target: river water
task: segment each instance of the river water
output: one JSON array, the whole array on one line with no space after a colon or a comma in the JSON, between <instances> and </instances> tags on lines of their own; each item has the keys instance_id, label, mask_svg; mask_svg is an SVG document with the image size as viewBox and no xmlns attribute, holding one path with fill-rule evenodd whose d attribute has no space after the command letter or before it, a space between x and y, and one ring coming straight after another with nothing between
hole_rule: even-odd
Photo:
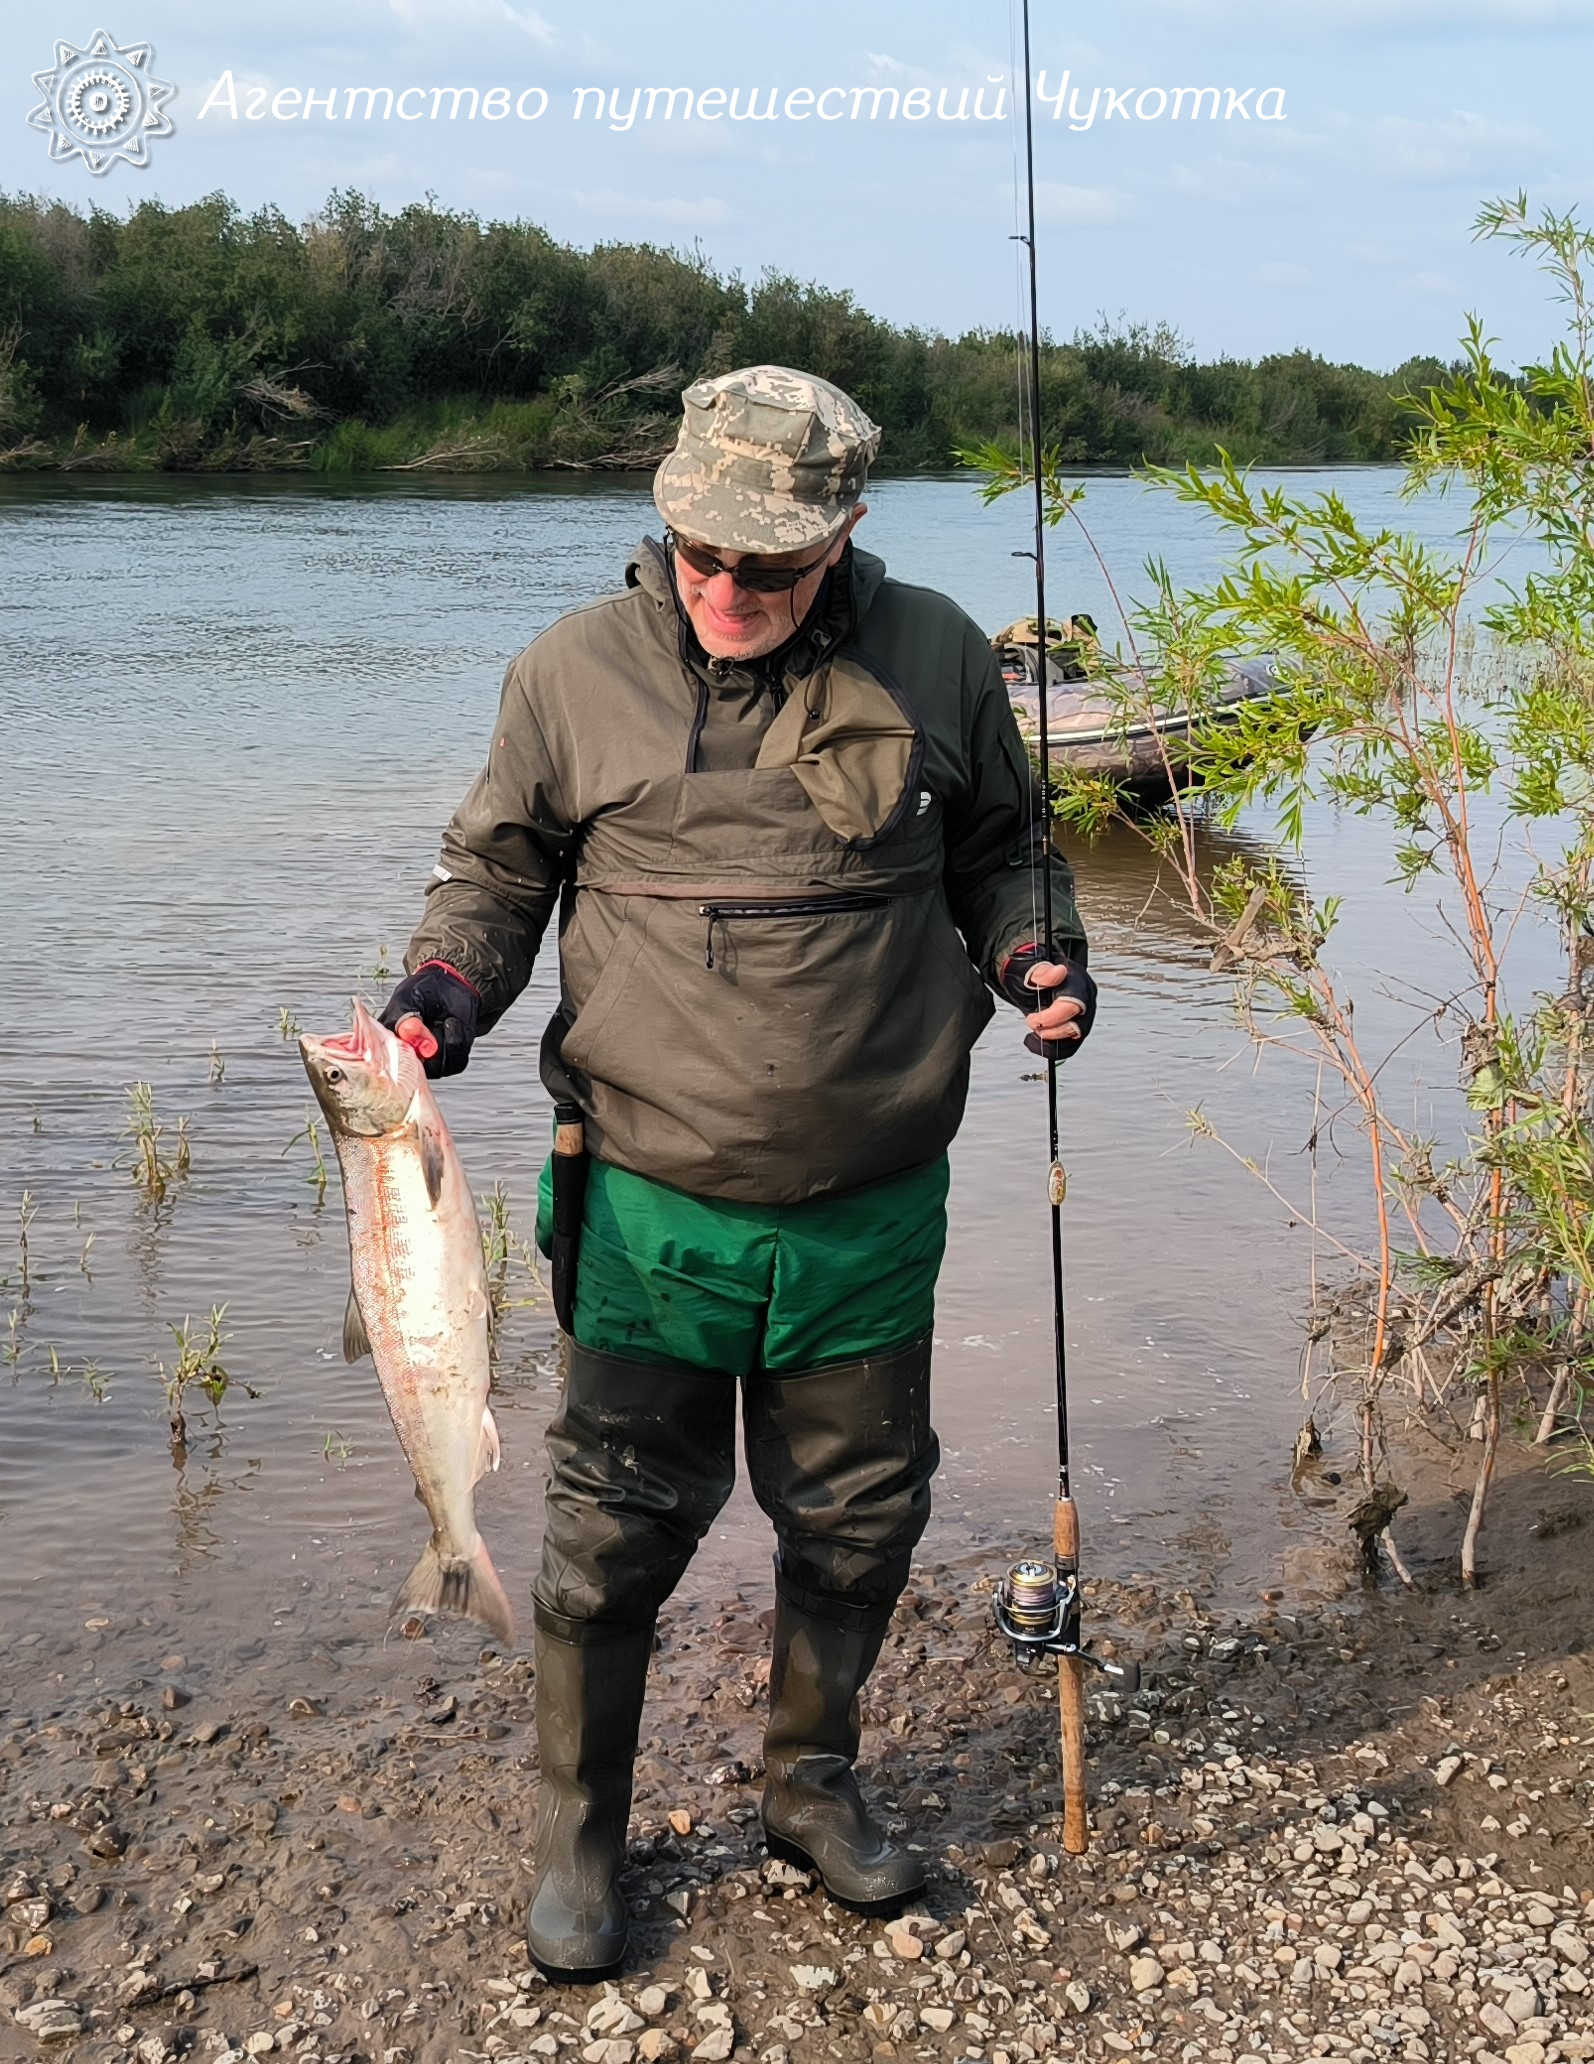
<instances>
[{"instance_id":1,"label":"river water","mask_svg":"<svg viewBox=\"0 0 1594 2064\"><path fill-rule=\"evenodd\" d=\"M349 1269L336 1172L323 1198L310 1177L308 1084L282 1022L341 1027L354 989L380 997L403 949L443 822L486 750L504 662L558 612L610 587L652 516L644 482L88 481L0 482L0 724L10 805L4 925L6 1064L0 1086L0 1327L15 1313L0 1390L0 1614L9 1638L91 1670L102 1642L224 1639L245 1654L292 1626L308 1641L371 1640L425 1530L369 1364L347 1369L337 1351ZM1217 1598L1307 1581L1321 1523L1288 1490L1311 1237L1221 1148L1190 1143L1184 1114L1194 1106L1304 1197L1311 1070L1253 1056L1200 936L1156 890L1145 848L1129 837L1074 855L1103 1003L1091 1047L1063 1076L1075 1478L1091 1567L1196 1580ZM970 1112L954 1153L951 1248L939 1299L936 1414L945 1452L931 1553L1016 1553L1047 1538L1055 1459L1042 1093L1014 1017L1002 1014L977 1049ZM982 511L962 479L879 483L862 538L900 574L946 590L991 628L1026 608L1023 510ZM1390 890L1387 843L1366 823L1316 810L1300 865L1349 899L1339 954L1365 971L1369 1036L1393 1039L1406 1023L1390 981L1442 991L1452 952L1430 902ZM443 1097L475 1188L503 1183L524 1236L549 1122L534 1063L553 978L549 970ZM555 1389L551 1314L540 1298L513 1314L502 1372L503 1471L480 1492L481 1521L512 1595L524 1601L540 1531L541 1435ZM1109 567L1129 584L1152 551L1188 580L1215 570L1220 543L1196 513L1130 480L1098 480L1086 509ZM200 1412L184 1467L173 1468L158 1363L173 1361L172 1326L223 1305L230 1390L217 1425ZM157 1208L139 1200L120 1138L133 1082L146 1080L168 1129L187 1118L193 1170ZM767 1585L769 1545L761 1518L739 1491L691 1582ZM1332 477L1354 509L1445 537L1455 518L1441 503L1397 507L1397 475L1371 468ZM1051 574L1054 601L1112 619L1100 576L1061 539ZM1447 1094L1455 1058L1436 1045L1408 1058L1417 1097ZM1259 825L1203 837L1206 863L1268 842ZM19 1286L14 1235L27 1191L32 1291ZM1324 1208L1354 1217L1354 1170Z\"/></svg>"}]
</instances>

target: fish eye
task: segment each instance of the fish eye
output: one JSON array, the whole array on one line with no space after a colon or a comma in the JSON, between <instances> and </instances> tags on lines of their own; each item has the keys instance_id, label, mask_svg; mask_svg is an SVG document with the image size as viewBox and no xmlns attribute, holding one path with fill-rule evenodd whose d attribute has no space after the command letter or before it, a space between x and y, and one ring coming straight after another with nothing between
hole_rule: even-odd
<instances>
[{"instance_id":1,"label":"fish eye","mask_svg":"<svg viewBox=\"0 0 1594 2064\"><path fill-rule=\"evenodd\" d=\"M326 1078L329 1084L334 1085L341 1084L345 1078L343 1070L335 1066L328 1069Z\"/></svg>"}]
</instances>

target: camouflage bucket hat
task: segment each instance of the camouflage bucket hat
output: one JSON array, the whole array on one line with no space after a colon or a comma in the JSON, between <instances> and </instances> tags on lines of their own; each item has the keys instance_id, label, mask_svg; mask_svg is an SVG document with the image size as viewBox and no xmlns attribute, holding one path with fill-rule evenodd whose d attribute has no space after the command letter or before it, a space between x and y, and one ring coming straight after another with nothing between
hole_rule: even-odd
<instances>
[{"instance_id":1,"label":"camouflage bucket hat","mask_svg":"<svg viewBox=\"0 0 1594 2064\"><path fill-rule=\"evenodd\" d=\"M695 383L683 393L684 417L676 447L656 473L653 498L666 523L687 537L726 551L781 553L819 544L837 533L864 489L869 464L879 448L881 431L843 391L823 379L783 367L763 364Z\"/></svg>"}]
</instances>

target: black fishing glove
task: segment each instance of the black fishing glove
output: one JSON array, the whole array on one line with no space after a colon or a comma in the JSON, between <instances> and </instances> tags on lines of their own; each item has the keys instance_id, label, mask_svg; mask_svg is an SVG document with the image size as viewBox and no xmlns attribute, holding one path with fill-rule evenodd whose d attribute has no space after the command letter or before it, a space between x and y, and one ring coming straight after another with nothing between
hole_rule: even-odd
<instances>
[{"instance_id":1,"label":"black fishing glove","mask_svg":"<svg viewBox=\"0 0 1594 2064\"><path fill-rule=\"evenodd\" d=\"M475 1035L481 1000L475 988L445 961L425 961L395 987L378 1021L397 1034L403 1019L419 1018L434 1044L429 1055L421 1044L411 1041L422 1060L426 1076L434 1078L458 1073L465 1068Z\"/></svg>"},{"instance_id":2,"label":"black fishing glove","mask_svg":"<svg viewBox=\"0 0 1594 2064\"><path fill-rule=\"evenodd\" d=\"M1097 985L1085 966L1065 952L1028 943L1017 947L1008 957L1000 970L1000 986L1005 997L1027 1015L1063 998L1078 1001L1084 1006L1080 1016L1071 1021L1079 1030L1074 1040L1043 1039L1033 1031L1027 1033L1024 1043L1029 1052L1044 1056L1050 1051L1061 1061L1070 1058L1090 1033L1096 1015ZM1068 967L1064 982L1048 988L1037 988L1027 981L1030 970L1040 961Z\"/></svg>"}]
</instances>

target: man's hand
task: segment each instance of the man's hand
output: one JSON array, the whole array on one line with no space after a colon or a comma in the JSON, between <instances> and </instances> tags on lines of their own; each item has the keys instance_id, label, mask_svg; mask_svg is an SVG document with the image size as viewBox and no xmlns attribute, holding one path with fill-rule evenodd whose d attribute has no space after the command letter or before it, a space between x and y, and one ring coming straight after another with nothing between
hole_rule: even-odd
<instances>
[{"instance_id":1,"label":"man's hand","mask_svg":"<svg viewBox=\"0 0 1594 2064\"><path fill-rule=\"evenodd\" d=\"M1041 958L1039 949L1033 945L1017 947L1002 966L1001 981L1004 994L1024 1012L1030 1031L1024 1042L1030 1052L1045 1055L1051 1048L1058 1060L1068 1059L1092 1029L1096 1009L1097 985L1084 967L1068 962Z\"/></svg>"},{"instance_id":2,"label":"man's hand","mask_svg":"<svg viewBox=\"0 0 1594 2064\"><path fill-rule=\"evenodd\" d=\"M475 1034L480 1005L479 993L465 977L444 961L426 961L396 986L378 1020L412 1048L422 1061L426 1075L433 1078L461 1072L466 1065Z\"/></svg>"}]
</instances>

